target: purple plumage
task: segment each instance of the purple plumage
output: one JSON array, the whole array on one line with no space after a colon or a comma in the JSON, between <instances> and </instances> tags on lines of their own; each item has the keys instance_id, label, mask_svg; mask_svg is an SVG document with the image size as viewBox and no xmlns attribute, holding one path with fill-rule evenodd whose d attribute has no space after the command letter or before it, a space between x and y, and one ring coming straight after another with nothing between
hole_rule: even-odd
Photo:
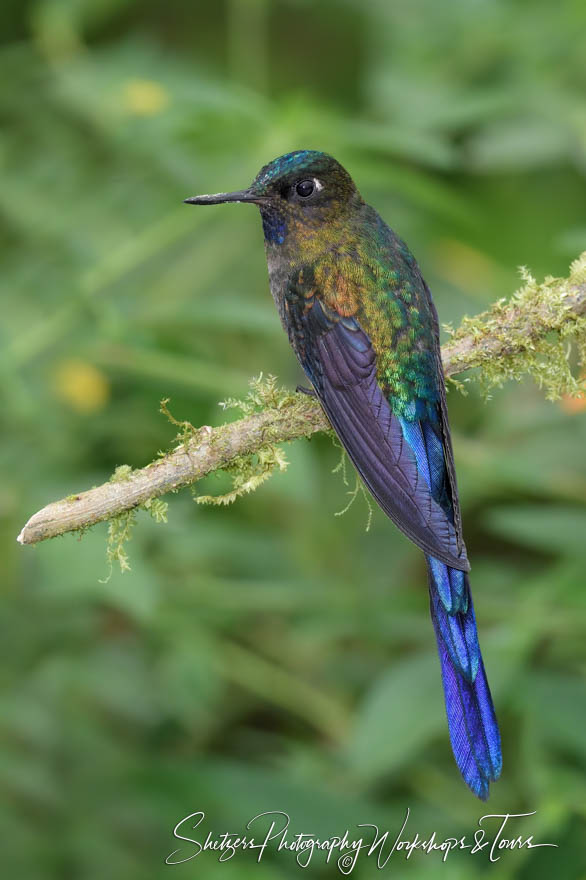
<instances>
[{"instance_id":1,"label":"purple plumage","mask_svg":"<svg viewBox=\"0 0 586 880\"><path fill-rule=\"evenodd\" d=\"M478 643L472 600L468 595L468 611L449 616L442 602L430 566L429 573L430 607L436 636L441 667L446 709L453 753L457 764L464 779L473 792L484 801L489 795L489 782L498 780L502 766L500 736L491 696ZM462 663L451 637L454 630L459 630L469 656L473 658L474 674L470 674L470 659ZM466 592L468 587L465 574Z\"/></svg>"}]
</instances>

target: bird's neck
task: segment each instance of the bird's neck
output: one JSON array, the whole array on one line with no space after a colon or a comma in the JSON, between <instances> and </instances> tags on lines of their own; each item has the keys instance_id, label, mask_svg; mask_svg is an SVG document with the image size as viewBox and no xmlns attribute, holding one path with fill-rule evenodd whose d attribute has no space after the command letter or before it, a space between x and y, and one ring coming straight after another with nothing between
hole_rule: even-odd
<instances>
[{"instance_id":1,"label":"bird's neck","mask_svg":"<svg viewBox=\"0 0 586 880\"><path fill-rule=\"evenodd\" d=\"M327 256L351 247L356 238L359 225L356 221L356 217L348 213L325 220L318 215L313 218L301 217L292 212L281 214L273 210L269 211L261 209L266 252L269 269L279 263L284 263L292 270L319 261Z\"/></svg>"}]
</instances>

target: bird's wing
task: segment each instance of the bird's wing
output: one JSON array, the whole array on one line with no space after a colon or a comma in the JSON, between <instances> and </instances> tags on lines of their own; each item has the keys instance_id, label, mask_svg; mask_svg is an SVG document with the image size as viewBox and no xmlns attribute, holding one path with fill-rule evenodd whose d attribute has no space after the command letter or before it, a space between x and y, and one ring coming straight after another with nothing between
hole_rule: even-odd
<instances>
[{"instance_id":1,"label":"bird's wing","mask_svg":"<svg viewBox=\"0 0 586 880\"><path fill-rule=\"evenodd\" d=\"M301 363L312 383L328 418L365 483L383 510L408 537L426 553L454 568L468 571L469 565L461 540L450 517L432 496L429 484L418 466L416 457L404 434L400 419L393 413L377 379L376 356L368 335L355 318L343 316L326 305L308 289L298 290L290 293L286 305L290 339Z\"/></svg>"},{"instance_id":2,"label":"bird's wing","mask_svg":"<svg viewBox=\"0 0 586 880\"><path fill-rule=\"evenodd\" d=\"M425 298L433 321L433 346L436 372L439 379L437 383L438 401L436 412L444 458L444 466L445 470L444 481L452 512L455 528L460 544L463 545L461 516L452 444L449 425L445 385L443 379L443 371L439 335L439 323L436 309L429 288L423 279L421 279Z\"/></svg>"}]
</instances>

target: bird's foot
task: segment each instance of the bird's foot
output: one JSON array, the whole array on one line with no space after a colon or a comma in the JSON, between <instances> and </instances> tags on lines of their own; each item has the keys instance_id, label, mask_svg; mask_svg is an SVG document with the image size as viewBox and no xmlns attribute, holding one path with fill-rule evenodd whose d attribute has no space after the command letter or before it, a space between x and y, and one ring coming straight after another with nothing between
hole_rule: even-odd
<instances>
[{"instance_id":1,"label":"bird's foot","mask_svg":"<svg viewBox=\"0 0 586 880\"><path fill-rule=\"evenodd\" d=\"M304 394L311 397L316 398L316 392L312 389L299 385L296 388L296 392L299 393Z\"/></svg>"}]
</instances>

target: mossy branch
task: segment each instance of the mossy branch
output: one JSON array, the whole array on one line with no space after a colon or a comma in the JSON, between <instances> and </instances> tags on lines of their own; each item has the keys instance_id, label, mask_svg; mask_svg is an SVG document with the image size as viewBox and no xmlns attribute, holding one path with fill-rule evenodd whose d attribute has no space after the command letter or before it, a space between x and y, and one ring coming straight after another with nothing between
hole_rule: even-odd
<instances>
[{"instance_id":1,"label":"mossy branch","mask_svg":"<svg viewBox=\"0 0 586 880\"><path fill-rule=\"evenodd\" d=\"M17 538L21 544L31 544L72 531L80 531L106 519L111 522L110 561L123 555L122 544L132 524L126 513L142 506L160 521L165 518L165 504L157 500L161 495L193 484L206 475L223 469L233 476L233 490L217 499L206 496L195 498L200 502L227 503L259 486L274 470L287 467L284 456L278 444L332 429L317 401L303 394L293 394L276 388L274 379L254 382L246 402L228 401L226 406L237 406L244 411L244 418L215 428L194 428L187 422L175 422L181 429L179 446L142 469L118 468L109 483L50 504L31 517ZM586 251L573 265L567 279L546 278L541 285L523 270L524 286L507 301L501 300L476 318L466 318L441 350L446 379L475 367L485 388L501 385L505 380L531 374L545 389L550 400L563 394L583 393L584 387L570 369L569 342L574 342L578 352L578 363L586 368ZM170 416L163 401L162 410Z\"/></svg>"},{"instance_id":2,"label":"mossy branch","mask_svg":"<svg viewBox=\"0 0 586 880\"><path fill-rule=\"evenodd\" d=\"M471 368L479 368L481 381L486 389L501 386L507 379L520 379L525 373L534 377L540 386L545 386L547 399L558 399L561 395L583 393L582 379L572 374L567 342L575 341L578 351L578 363L586 367L586 251L571 265L569 277L564 279L549 276L539 285L524 266L521 271L524 284L509 300L501 299L488 310L473 318L465 318L455 332L449 330L452 339L441 351L446 377Z\"/></svg>"}]
</instances>

